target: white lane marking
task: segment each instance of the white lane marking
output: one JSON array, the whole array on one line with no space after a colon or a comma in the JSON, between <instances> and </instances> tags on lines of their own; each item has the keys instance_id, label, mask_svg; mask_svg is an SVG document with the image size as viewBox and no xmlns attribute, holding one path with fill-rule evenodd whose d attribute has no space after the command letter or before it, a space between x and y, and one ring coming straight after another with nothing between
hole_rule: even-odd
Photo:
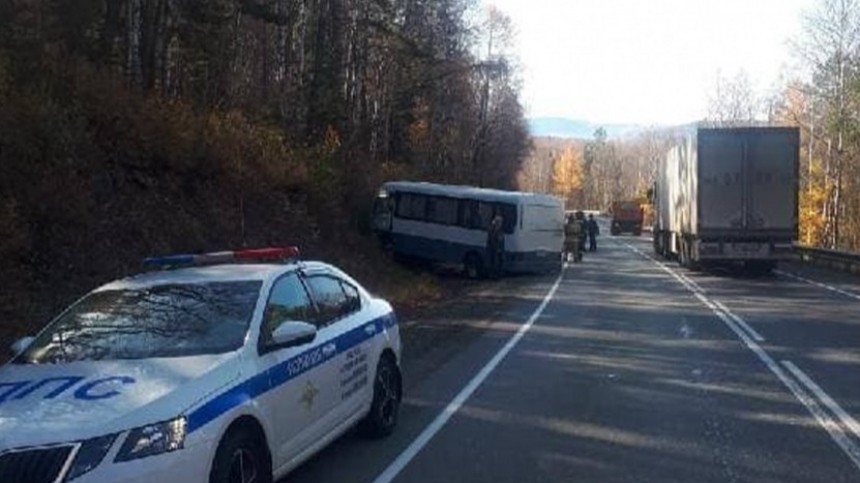
<instances>
[{"instance_id":1,"label":"white lane marking","mask_svg":"<svg viewBox=\"0 0 860 483\"><path fill-rule=\"evenodd\" d=\"M410 462L433 438L462 406L518 343L541 315L554 296L562 281L569 264L565 263L564 267L553 285L540 304L525 323L493 357L460 391L441 412L380 475L375 478L373 483L388 483L394 480L399 474Z\"/></svg>"},{"instance_id":2,"label":"white lane marking","mask_svg":"<svg viewBox=\"0 0 860 483\"><path fill-rule=\"evenodd\" d=\"M746 331L757 342L764 342L765 338L761 335L741 317L736 315L723 304L715 299L714 304L722 311L727 315Z\"/></svg>"},{"instance_id":3,"label":"white lane marking","mask_svg":"<svg viewBox=\"0 0 860 483\"><path fill-rule=\"evenodd\" d=\"M679 276L686 280L688 284L689 285L693 287L697 292L705 293L705 290L696 282L691 278L685 274L679 273Z\"/></svg>"},{"instance_id":4,"label":"white lane marking","mask_svg":"<svg viewBox=\"0 0 860 483\"><path fill-rule=\"evenodd\" d=\"M711 309L714 314L725 323L733 327L736 325L730 316L722 311L716 306L714 302L709 299L704 295L699 293L692 293L702 304Z\"/></svg>"},{"instance_id":5,"label":"white lane marking","mask_svg":"<svg viewBox=\"0 0 860 483\"><path fill-rule=\"evenodd\" d=\"M633 246L626 243L621 243L641 256L649 260L674 278L686 288L695 294L701 294L705 292L702 289L685 277L677 273L663 263L646 253Z\"/></svg>"},{"instance_id":6,"label":"white lane marking","mask_svg":"<svg viewBox=\"0 0 860 483\"><path fill-rule=\"evenodd\" d=\"M849 458L858 470L860 470L860 448L846 434L843 428L817 403L815 399L807 394L799 384L788 376L776 362L755 340L736 324L734 320L721 310L703 294L692 289L672 270L650 256L643 255L684 285L698 299L707 307L711 309L741 340L778 378L807 409L823 429L825 429L832 439Z\"/></svg>"},{"instance_id":7,"label":"white lane marking","mask_svg":"<svg viewBox=\"0 0 860 483\"><path fill-rule=\"evenodd\" d=\"M642 256L659 265L663 270L672 275L688 289L692 292L719 317L723 320L723 315L719 313L721 311L744 329L758 342L763 342L767 340L742 318L735 314L719 301L714 300L713 303L705 297L698 295L700 294L705 295L705 290L685 274L676 272L658 260L645 253L633 246L625 243L627 247Z\"/></svg>"},{"instance_id":8,"label":"white lane marking","mask_svg":"<svg viewBox=\"0 0 860 483\"><path fill-rule=\"evenodd\" d=\"M860 438L860 424L851 416L834 400L816 383L793 363L787 360L783 360L782 364L816 396L824 405L828 407L857 438Z\"/></svg>"},{"instance_id":9,"label":"white lane marking","mask_svg":"<svg viewBox=\"0 0 860 483\"><path fill-rule=\"evenodd\" d=\"M812 285L856 300L860 300L860 294L853 293L834 286L815 281L792 273L779 270L774 270L774 273Z\"/></svg>"}]
</instances>

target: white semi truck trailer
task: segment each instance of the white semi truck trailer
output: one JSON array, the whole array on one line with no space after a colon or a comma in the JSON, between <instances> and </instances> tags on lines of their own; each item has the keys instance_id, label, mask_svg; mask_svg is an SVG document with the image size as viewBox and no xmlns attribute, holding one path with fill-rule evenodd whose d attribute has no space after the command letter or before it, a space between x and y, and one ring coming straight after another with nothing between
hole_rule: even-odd
<instances>
[{"instance_id":1,"label":"white semi truck trailer","mask_svg":"<svg viewBox=\"0 0 860 483\"><path fill-rule=\"evenodd\" d=\"M654 189L654 216L653 239L655 253L668 258L676 258L682 266L694 269L707 265L740 264L753 271L769 271L781 260L789 259L798 233L798 197L799 133L796 128L770 127L750 127L746 128L698 128L668 152L659 164Z\"/></svg>"}]
</instances>

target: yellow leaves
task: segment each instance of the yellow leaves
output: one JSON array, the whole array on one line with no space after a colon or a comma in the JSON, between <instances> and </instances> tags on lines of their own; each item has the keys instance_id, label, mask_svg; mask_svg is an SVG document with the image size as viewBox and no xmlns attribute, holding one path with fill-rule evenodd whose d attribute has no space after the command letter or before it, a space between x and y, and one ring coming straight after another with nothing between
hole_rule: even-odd
<instances>
[{"instance_id":1,"label":"yellow leaves","mask_svg":"<svg viewBox=\"0 0 860 483\"><path fill-rule=\"evenodd\" d=\"M783 125L796 125L806 120L809 114L812 102L802 84L796 82L792 82L783 90L782 95L781 104L774 114L774 119L775 123Z\"/></svg>"},{"instance_id":2,"label":"yellow leaves","mask_svg":"<svg viewBox=\"0 0 860 483\"><path fill-rule=\"evenodd\" d=\"M341 146L340 135L336 129L333 125L328 125L325 134L323 143L325 148L327 152L333 153L337 151Z\"/></svg>"},{"instance_id":3,"label":"yellow leaves","mask_svg":"<svg viewBox=\"0 0 860 483\"><path fill-rule=\"evenodd\" d=\"M155 103L152 113L138 123L139 129L160 134L156 137L146 136L153 139L152 146L163 153L163 158L175 169L203 174L219 172L235 180L252 180L256 183L263 183L285 187L301 184L305 181L307 173L305 163L296 163L294 153L288 147L282 131L276 127L250 121L244 114L237 110L197 112L186 103L179 102L147 101L147 105Z\"/></svg>"},{"instance_id":4,"label":"yellow leaves","mask_svg":"<svg viewBox=\"0 0 860 483\"><path fill-rule=\"evenodd\" d=\"M430 131L428 122L423 119L418 119L409 125L408 130L408 135L411 145L416 146L424 146L429 142L430 136Z\"/></svg>"},{"instance_id":5,"label":"yellow leaves","mask_svg":"<svg viewBox=\"0 0 860 483\"><path fill-rule=\"evenodd\" d=\"M829 143L826 124L820 113L816 113L816 102L805 85L793 81L783 90L779 108L775 113L775 123L787 125L796 125L800 127L800 157L801 185L799 189L799 241L804 244L815 246L826 245L825 235L829 225L827 207L835 188L835 182L826 171L823 160L832 155L828 151Z\"/></svg>"},{"instance_id":6,"label":"yellow leaves","mask_svg":"<svg viewBox=\"0 0 860 483\"><path fill-rule=\"evenodd\" d=\"M407 126L407 135L411 148L418 152L425 152L430 149L433 135L429 121L432 115L431 106L427 99L421 98L416 100L416 104L412 111L413 121Z\"/></svg>"},{"instance_id":7,"label":"yellow leaves","mask_svg":"<svg viewBox=\"0 0 860 483\"><path fill-rule=\"evenodd\" d=\"M553 160L552 179L552 189L553 193L562 198L567 202L571 202L576 193L582 190L583 184L583 157L580 149L569 145L558 157Z\"/></svg>"},{"instance_id":8,"label":"yellow leaves","mask_svg":"<svg viewBox=\"0 0 860 483\"><path fill-rule=\"evenodd\" d=\"M807 162L805 179L800 191L799 221L800 227L800 241L806 245L818 246L823 245L827 222L824 208L834 188L833 183L829 183L824 175L820 161L816 159Z\"/></svg>"}]
</instances>

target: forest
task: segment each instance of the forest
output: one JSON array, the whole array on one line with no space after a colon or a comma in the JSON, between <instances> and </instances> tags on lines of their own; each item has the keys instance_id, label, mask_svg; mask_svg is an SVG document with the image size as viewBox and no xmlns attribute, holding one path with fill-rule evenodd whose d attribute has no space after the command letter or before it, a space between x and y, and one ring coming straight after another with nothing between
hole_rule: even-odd
<instances>
[{"instance_id":1,"label":"forest","mask_svg":"<svg viewBox=\"0 0 860 483\"><path fill-rule=\"evenodd\" d=\"M245 246L299 244L309 256L324 257L362 275L373 289L412 290L411 297L423 297L425 283L377 261L369 231L369 209L381 181L404 177L511 189L530 143L520 98L517 62L510 54L514 39L510 19L497 9L480 7L467 0L80 0L1 0L0 5L0 281L0 340L47 321L58 309L97 284L140 270L141 259L152 254L220 250Z\"/></svg>"},{"instance_id":2,"label":"forest","mask_svg":"<svg viewBox=\"0 0 860 483\"><path fill-rule=\"evenodd\" d=\"M530 156L525 160L519 178L519 183L525 190L552 193L562 198L570 209L589 209L607 211L614 201L637 200L645 205L648 201L648 195L653 183L657 163L684 133L682 128L665 128L643 129L641 133L620 139L609 139L604 129L598 128L591 140L577 140L547 137L535 138Z\"/></svg>"}]
</instances>

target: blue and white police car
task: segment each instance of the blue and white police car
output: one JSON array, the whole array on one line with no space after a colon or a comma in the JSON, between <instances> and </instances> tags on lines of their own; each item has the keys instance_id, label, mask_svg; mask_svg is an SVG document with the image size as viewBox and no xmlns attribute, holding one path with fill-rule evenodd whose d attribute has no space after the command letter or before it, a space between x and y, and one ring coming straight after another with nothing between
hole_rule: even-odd
<instances>
[{"instance_id":1,"label":"blue and white police car","mask_svg":"<svg viewBox=\"0 0 860 483\"><path fill-rule=\"evenodd\" d=\"M35 337L20 340L13 346L14 358L0 369L0 483L272 482L355 425L371 436L386 436L396 426L401 395L400 338L392 306L370 294L341 270L321 262L297 262L298 249L290 247L149 258L147 264L172 268L149 272L103 285L71 306Z\"/></svg>"}]
</instances>

